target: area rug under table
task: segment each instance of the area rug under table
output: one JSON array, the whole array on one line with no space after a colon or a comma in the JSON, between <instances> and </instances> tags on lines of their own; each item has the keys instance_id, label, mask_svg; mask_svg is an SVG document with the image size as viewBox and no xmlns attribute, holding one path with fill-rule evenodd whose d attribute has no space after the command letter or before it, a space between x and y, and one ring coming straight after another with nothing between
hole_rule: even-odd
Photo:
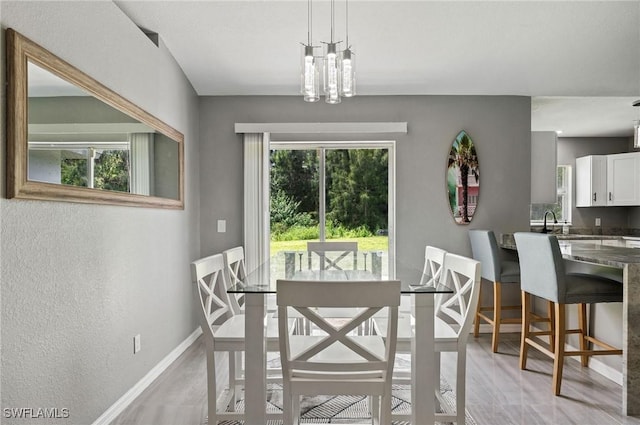
<instances>
[{"instance_id":1,"label":"area rug under table","mask_svg":"<svg viewBox=\"0 0 640 425\"><path fill-rule=\"evenodd\" d=\"M301 424L367 424L371 423L368 405L368 396L316 396L314 397L303 397L301 401ZM392 412L396 414L410 414L411 409L410 398L410 386L393 385ZM273 384L268 391L268 402L267 411L276 413L282 411L282 388ZM444 412L455 412L455 394L448 382L442 379L441 386L444 403L440 406ZM465 411L466 425L477 425L475 420ZM241 425L243 421L221 421L219 425ZM243 411L245 406L242 399L236 405L236 411ZM268 421L266 425L281 425L283 421ZM392 425L410 425L404 421L393 421Z\"/></svg>"}]
</instances>

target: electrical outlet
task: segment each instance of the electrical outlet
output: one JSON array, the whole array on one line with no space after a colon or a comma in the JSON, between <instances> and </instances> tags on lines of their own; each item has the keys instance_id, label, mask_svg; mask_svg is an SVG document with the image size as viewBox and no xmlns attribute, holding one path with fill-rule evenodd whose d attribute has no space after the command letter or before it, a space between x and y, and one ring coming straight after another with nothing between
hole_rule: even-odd
<instances>
[{"instance_id":1,"label":"electrical outlet","mask_svg":"<svg viewBox=\"0 0 640 425\"><path fill-rule=\"evenodd\" d=\"M226 220L218 220L217 223L217 229L218 233L225 233L226 231Z\"/></svg>"},{"instance_id":2,"label":"electrical outlet","mask_svg":"<svg viewBox=\"0 0 640 425\"><path fill-rule=\"evenodd\" d=\"M595 226L601 226L601 218L595 218Z\"/></svg>"},{"instance_id":3,"label":"electrical outlet","mask_svg":"<svg viewBox=\"0 0 640 425\"><path fill-rule=\"evenodd\" d=\"M137 354L141 349L141 335L139 334L135 336L134 337L134 354Z\"/></svg>"}]
</instances>

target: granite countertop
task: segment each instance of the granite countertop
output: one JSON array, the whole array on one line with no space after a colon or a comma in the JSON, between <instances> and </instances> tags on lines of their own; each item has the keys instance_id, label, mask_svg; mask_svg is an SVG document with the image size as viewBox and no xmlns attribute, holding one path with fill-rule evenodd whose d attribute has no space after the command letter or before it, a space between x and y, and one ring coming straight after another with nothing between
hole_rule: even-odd
<instances>
[{"instance_id":1,"label":"granite countertop","mask_svg":"<svg viewBox=\"0 0 640 425\"><path fill-rule=\"evenodd\" d=\"M623 237L619 236L580 235L557 235L564 259L588 262L622 268L627 264L640 263L640 249L605 245L599 243L595 243L595 240L608 239L619 239ZM505 249L516 250L515 241L512 234L503 234L500 246Z\"/></svg>"}]
</instances>

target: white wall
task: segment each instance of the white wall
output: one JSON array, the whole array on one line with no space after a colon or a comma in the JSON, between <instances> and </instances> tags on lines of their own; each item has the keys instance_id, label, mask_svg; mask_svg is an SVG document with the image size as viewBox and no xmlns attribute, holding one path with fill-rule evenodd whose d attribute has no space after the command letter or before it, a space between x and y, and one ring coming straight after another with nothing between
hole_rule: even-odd
<instances>
[{"instance_id":1,"label":"white wall","mask_svg":"<svg viewBox=\"0 0 640 425\"><path fill-rule=\"evenodd\" d=\"M55 420L60 424L90 424L196 328L188 263L199 255L198 103L195 92L166 48L154 46L112 2L12 2L3 0L0 4L2 29L12 27L185 134L185 209L176 211L127 207L0 199L0 235L1 343L1 407L68 408L71 418ZM134 356L132 338L139 333L142 337L142 351ZM3 418L5 424L27 422ZM2 160L2 188L5 180Z\"/></svg>"},{"instance_id":2,"label":"white wall","mask_svg":"<svg viewBox=\"0 0 640 425\"><path fill-rule=\"evenodd\" d=\"M323 102L308 104L299 97L270 96L258 97L204 97L200 99L201 169L201 245L203 255L217 252L242 243L242 177L242 137L234 133L234 122L269 122L408 121L408 133L403 135L379 135L376 139L397 139L396 195L397 225L397 255L400 262L422 265L425 244L431 244L465 255L471 255L467 232L469 228L491 228L498 234L529 229L530 169L530 99L526 97L486 96L362 96L344 100L340 105L328 105ZM480 192L479 203L472 223L467 226L455 224L449 209L445 180L448 153L455 136L464 128L476 144L480 168ZM227 219L227 233L217 233L213 224L219 219Z\"/></svg>"}]
</instances>

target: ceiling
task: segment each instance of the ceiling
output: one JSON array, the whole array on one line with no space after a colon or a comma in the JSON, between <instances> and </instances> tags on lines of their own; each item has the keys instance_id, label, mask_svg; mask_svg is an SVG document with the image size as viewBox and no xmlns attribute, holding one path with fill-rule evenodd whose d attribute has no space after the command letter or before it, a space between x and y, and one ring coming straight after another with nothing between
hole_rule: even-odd
<instances>
[{"instance_id":1,"label":"ceiling","mask_svg":"<svg viewBox=\"0 0 640 425\"><path fill-rule=\"evenodd\" d=\"M640 1L469 1L447 1L349 0L349 39L356 56L358 95L519 95L532 97L532 131L561 130L564 137L607 137L632 135L633 121L640 118L640 108L632 108L632 102L640 97ZM136 25L157 33L180 65L199 95L297 95L299 90L300 43L307 40L307 0L163 1L114 1ZM319 45L330 38L330 0L313 0L313 45ZM345 0L335 0L335 40L345 40Z\"/></svg>"}]
</instances>

